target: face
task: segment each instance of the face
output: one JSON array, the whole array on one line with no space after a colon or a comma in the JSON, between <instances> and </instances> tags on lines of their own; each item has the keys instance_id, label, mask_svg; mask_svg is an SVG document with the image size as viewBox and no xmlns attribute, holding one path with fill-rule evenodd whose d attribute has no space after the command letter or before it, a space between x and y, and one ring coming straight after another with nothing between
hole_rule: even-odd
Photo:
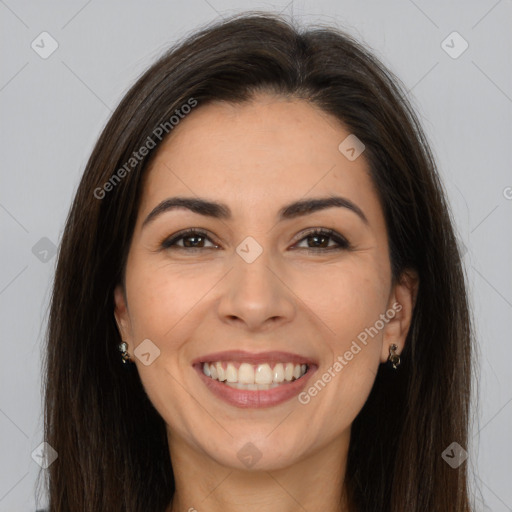
<instances>
[{"instance_id":1,"label":"face","mask_svg":"<svg viewBox=\"0 0 512 512\"><path fill-rule=\"evenodd\" d=\"M146 175L138 215L126 266L125 296L121 284L115 290L116 320L149 398L167 424L171 453L181 450L230 467L247 468L258 458L258 468L277 469L300 463L330 448L346 446L352 423L368 397L379 365L389 357L389 344L396 343L400 353L409 327L413 300L410 281L392 284L385 219L363 154L351 160L337 147L350 133L337 119L302 100L292 100L261 94L252 101L239 105L216 103L198 107L181 122L161 146ZM322 208L289 207L292 203L339 197ZM196 205L176 207L164 202L175 197L196 200ZM197 209L200 200L222 204Z\"/></svg>"}]
</instances>

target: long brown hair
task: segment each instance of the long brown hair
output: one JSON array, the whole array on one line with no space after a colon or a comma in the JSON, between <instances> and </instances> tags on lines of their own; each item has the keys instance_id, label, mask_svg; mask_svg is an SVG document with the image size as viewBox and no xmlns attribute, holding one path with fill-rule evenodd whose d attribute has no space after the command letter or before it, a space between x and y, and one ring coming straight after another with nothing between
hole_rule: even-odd
<instances>
[{"instance_id":1,"label":"long brown hair","mask_svg":"<svg viewBox=\"0 0 512 512\"><path fill-rule=\"evenodd\" d=\"M127 371L118 351L120 338L114 319L114 287L123 280L125 264L139 204L145 169L163 140L155 135L156 128L166 126L163 135L172 130L170 119L181 106L196 100L198 108L216 99L236 103L248 101L256 91L266 91L306 100L335 116L366 145L365 154L387 221L393 280L398 280L405 269L416 269L420 284L410 328L398 372L381 365L369 398L352 425L346 481L354 508L360 512L470 511L466 462L455 469L443 460L442 453L452 442L467 447L471 379L472 335L465 279L450 213L432 154L419 122L400 82L367 48L339 29L319 26L305 30L278 16L262 13L244 13L202 29L170 49L140 77L123 98L101 134L87 164L66 223L59 252L50 312L45 361L45 439L59 454L47 470L50 512L165 511L175 490L164 422L147 397L135 368ZM135 162L133 155L151 139L154 143L148 155Z\"/></svg>"}]
</instances>

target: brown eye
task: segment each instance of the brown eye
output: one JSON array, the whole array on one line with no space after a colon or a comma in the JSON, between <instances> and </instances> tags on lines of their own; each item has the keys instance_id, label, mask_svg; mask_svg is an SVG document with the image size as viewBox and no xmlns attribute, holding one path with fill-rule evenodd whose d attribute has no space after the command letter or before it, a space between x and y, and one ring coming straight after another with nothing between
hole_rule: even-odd
<instances>
[{"instance_id":1,"label":"brown eye","mask_svg":"<svg viewBox=\"0 0 512 512\"><path fill-rule=\"evenodd\" d=\"M349 242L341 235L333 230L327 229L314 229L306 234L298 243L307 240L308 245L305 249L309 252L323 252L327 251L348 249L351 247ZM330 242L334 242L335 245L330 245Z\"/></svg>"},{"instance_id":2,"label":"brown eye","mask_svg":"<svg viewBox=\"0 0 512 512\"><path fill-rule=\"evenodd\" d=\"M199 230L187 230L187 231L176 234L169 238L168 238L161 243L161 247L164 249L168 249L173 248L183 250L209 249L213 247L205 247L204 243L206 240L210 240L206 232ZM176 243L183 240L183 244L181 245ZM219 246L213 245L214 249Z\"/></svg>"}]
</instances>

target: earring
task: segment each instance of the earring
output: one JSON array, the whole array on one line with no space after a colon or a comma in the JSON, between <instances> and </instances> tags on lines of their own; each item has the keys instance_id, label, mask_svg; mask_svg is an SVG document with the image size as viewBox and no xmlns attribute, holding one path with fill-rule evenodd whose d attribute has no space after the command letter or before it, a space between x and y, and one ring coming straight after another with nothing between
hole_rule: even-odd
<instances>
[{"instance_id":1,"label":"earring","mask_svg":"<svg viewBox=\"0 0 512 512\"><path fill-rule=\"evenodd\" d=\"M118 345L119 351L121 352L122 362L125 363L126 363L131 360L130 357L129 353L127 351L127 347L128 347L127 343L123 341L123 342Z\"/></svg>"},{"instance_id":2,"label":"earring","mask_svg":"<svg viewBox=\"0 0 512 512\"><path fill-rule=\"evenodd\" d=\"M400 357L396 352L396 351L398 347L396 344L392 344L391 346L390 344L390 351L388 359L388 361L392 363L393 369L397 369L400 364Z\"/></svg>"}]
</instances>

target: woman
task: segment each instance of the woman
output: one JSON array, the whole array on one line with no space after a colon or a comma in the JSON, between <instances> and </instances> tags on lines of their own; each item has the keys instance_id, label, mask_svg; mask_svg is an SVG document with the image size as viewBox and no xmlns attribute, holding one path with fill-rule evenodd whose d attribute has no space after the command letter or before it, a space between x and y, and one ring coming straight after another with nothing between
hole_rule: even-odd
<instances>
[{"instance_id":1,"label":"woman","mask_svg":"<svg viewBox=\"0 0 512 512\"><path fill-rule=\"evenodd\" d=\"M50 314L46 368L45 439L59 454L48 470L50 511L253 511L470 511L465 454L470 390L471 332L463 271L448 207L427 141L398 81L367 49L347 35L333 29L299 30L277 16L247 13L202 30L170 50L144 73L123 99L103 131L87 165L68 218L61 245Z\"/></svg>"}]
</instances>

